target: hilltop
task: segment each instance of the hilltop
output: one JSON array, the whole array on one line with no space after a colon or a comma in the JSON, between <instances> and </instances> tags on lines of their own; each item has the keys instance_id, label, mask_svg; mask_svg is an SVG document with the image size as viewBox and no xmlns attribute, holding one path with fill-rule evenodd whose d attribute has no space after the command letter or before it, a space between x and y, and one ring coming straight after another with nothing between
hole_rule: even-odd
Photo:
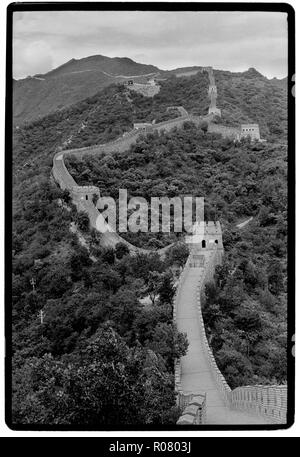
<instances>
[{"instance_id":1,"label":"hilltop","mask_svg":"<svg viewBox=\"0 0 300 457\"><path fill-rule=\"evenodd\" d=\"M155 66L140 64L128 58L111 58L99 55L79 59L73 59L55 69L43 74L39 74L19 80L13 80L13 112L15 124L19 125L25 121L29 122L55 111L60 110L77 102L93 95L104 87L109 85L116 81L116 75L128 76L155 73L159 70Z\"/></svg>"},{"instance_id":2,"label":"hilltop","mask_svg":"<svg viewBox=\"0 0 300 457\"><path fill-rule=\"evenodd\" d=\"M261 132L263 138L267 135L285 136L287 132L287 80L268 79L253 68L251 68L244 72L233 73L228 71L215 70L214 72L218 93L218 106L222 112L222 124L237 126L243 123L259 123Z\"/></svg>"}]
</instances>

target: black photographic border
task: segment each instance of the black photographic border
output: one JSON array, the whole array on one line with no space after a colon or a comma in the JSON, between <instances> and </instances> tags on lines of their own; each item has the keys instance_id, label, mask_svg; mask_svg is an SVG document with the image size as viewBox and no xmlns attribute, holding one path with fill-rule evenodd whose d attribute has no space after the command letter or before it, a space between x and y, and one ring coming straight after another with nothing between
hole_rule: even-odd
<instances>
[{"instance_id":1,"label":"black photographic border","mask_svg":"<svg viewBox=\"0 0 300 457\"><path fill-rule=\"evenodd\" d=\"M5 340L6 344L5 363L5 421L10 430L21 431L175 431L182 432L186 431L233 430L271 430L286 429L292 426L294 422L295 402L295 362L293 353L294 347L295 323L295 100L293 92L295 67L295 13L293 7L286 3L190 3L180 2L176 3L156 2L145 3L141 2L119 3L101 2L50 2L39 2L33 3L25 2L23 3L12 3L7 7L6 56L6 100L5 143L5 289ZM17 424L12 420L12 329L11 306L12 284L12 259L11 255L12 237L12 149L13 128L12 121L12 54L13 32L13 13L25 11L98 11L108 11L120 10L129 11L207 11L226 12L230 11L257 12L282 12L287 14L288 28L288 310L287 361L288 403L286 424L254 425L210 425L206 424L186 426L170 425L135 425L90 427L77 425L73 425ZM121 441L126 442L128 438L123 437Z\"/></svg>"}]
</instances>

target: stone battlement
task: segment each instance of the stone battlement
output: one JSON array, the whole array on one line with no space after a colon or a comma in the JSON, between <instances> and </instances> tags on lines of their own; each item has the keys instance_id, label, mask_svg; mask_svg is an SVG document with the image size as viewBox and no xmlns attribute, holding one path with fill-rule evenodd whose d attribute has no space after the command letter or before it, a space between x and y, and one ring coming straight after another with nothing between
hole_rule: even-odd
<instances>
[{"instance_id":1,"label":"stone battlement","mask_svg":"<svg viewBox=\"0 0 300 457\"><path fill-rule=\"evenodd\" d=\"M209 107L209 111L208 114L213 114L221 117L221 110L219 108L213 107Z\"/></svg>"},{"instance_id":2,"label":"stone battlement","mask_svg":"<svg viewBox=\"0 0 300 457\"><path fill-rule=\"evenodd\" d=\"M259 125L257 124L241 124L239 134L237 138L238 140L242 138L250 137L252 141L253 140L260 140L260 136Z\"/></svg>"},{"instance_id":3,"label":"stone battlement","mask_svg":"<svg viewBox=\"0 0 300 457\"><path fill-rule=\"evenodd\" d=\"M221 225L219 221L201 221L194 224L192 230L192 235L186 235L186 242L189 246L190 250L195 254L199 255L202 251L209 250L214 250L218 249L223 250L222 233Z\"/></svg>"},{"instance_id":4,"label":"stone battlement","mask_svg":"<svg viewBox=\"0 0 300 457\"><path fill-rule=\"evenodd\" d=\"M150 83L145 84L132 82L134 83L130 84L127 86L130 90L138 92L147 97L152 97L158 93L159 93L160 89L160 86L156 84Z\"/></svg>"},{"instance_id":5,"label":"stone battlement","mask_svg":"<svg viewBox=\"0 0 300 457\"><path fill-rule=\"evenodd\" d=\"M257 385L252 386L245 386L239 387L231 391L230 400L232 408L239 410L247 410L253 413L262 414L267 416L277 423L283 423L286 421L287 409L287 385L275 385L271 386Z\"/></svg>"},{"instance_id":6,"label":"stone battlement","mask_svg":"<svg viewBox=\"0 0 300 457\"><path fill-rule=\"evenodd\" d=\"M95 186L73 186L71 190L72 190L73 193L85 193L89 194L94 193L99 194L99 189Z\"/></svg>"},{"instance_id":7,"label":"stone battlement","mask_svg":"<svg viewBox=\"0 0 300 457\"><path fill-rule=\"evenodd\" d=\"M139 130L141 130L145 132L152 132L153 130L153 123L134 123L134 129Z\"/></svg>"}]
</instances>

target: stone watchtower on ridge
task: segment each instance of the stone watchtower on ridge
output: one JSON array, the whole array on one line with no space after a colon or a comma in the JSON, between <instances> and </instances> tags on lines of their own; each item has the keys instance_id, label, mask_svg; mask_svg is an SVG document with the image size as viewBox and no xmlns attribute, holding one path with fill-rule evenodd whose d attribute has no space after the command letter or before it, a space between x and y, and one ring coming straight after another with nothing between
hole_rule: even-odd
<instances>
[{"instance_id":1,"label":"stone watchtower on ridge","mask_svg":"<svg viewBox=\"0 0 300 457\"><path fill-rule=\"evenodd\" d=\"M222 232L221 226L219 221L202 221L196 222L193 226L192 233L191 235L187 235L185 239L189 247L190 252L192 256L193 265L198 267L203 266L207 257L213 252L218 253L218 257L222 256L224 251L223 249Z\"/></svg>"},{"instance_id":2,"label":"stone watchtower on ridge","mask_svg":"<svg viewBox=\"0 0 300 457\"><path fill-rule=\"evenodd\" d=\"M98 187L92 186L73 186L71 191L72 197L75 201L82 203L87 202L92 202L94 194L96 194L99 199L100 195L100 192Z\"/></svg>"},{"instance_id":3,"label":"stone watchtower on ridge","mask_svg":"<svg viewBox=\"0 0 300 457\"><path fill-rule=\"evenodd\" d=\"M244 138L249 137L251 138L251 141L256 140L260 141L260 134L259 125L257 124L241 124L240 131L240 135L239 133L240 138Z\"/></svg>"}]
</instances>

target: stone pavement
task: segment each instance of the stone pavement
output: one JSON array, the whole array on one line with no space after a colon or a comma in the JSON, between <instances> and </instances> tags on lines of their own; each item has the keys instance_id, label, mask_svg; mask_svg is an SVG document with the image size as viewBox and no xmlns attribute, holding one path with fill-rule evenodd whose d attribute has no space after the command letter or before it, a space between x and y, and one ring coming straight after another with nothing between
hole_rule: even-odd
<instances>
[{"instance_id":1,"label":"stone pavement","mask_svg":"<svg viewBox=\"0 0 300 457\"><path fill-rule=\"evenodd\" d=\"M187 355L181 358L181 386L184 393L192 392L195 393L206 393L207 402L206 419L206 424L232 424L268 424L273 423L267 419L261 416L239 411L233 410L227 405L220 389L214 378L211 366L208 360L209 355L201 337L201 329L199 324L197 302L196 294L199 278L204 269L202 266L197 268L190 268L182 286L178 299L177 318L176 318L178 330L187 333L189 344Z\"/></svg>"}]
</instances>

